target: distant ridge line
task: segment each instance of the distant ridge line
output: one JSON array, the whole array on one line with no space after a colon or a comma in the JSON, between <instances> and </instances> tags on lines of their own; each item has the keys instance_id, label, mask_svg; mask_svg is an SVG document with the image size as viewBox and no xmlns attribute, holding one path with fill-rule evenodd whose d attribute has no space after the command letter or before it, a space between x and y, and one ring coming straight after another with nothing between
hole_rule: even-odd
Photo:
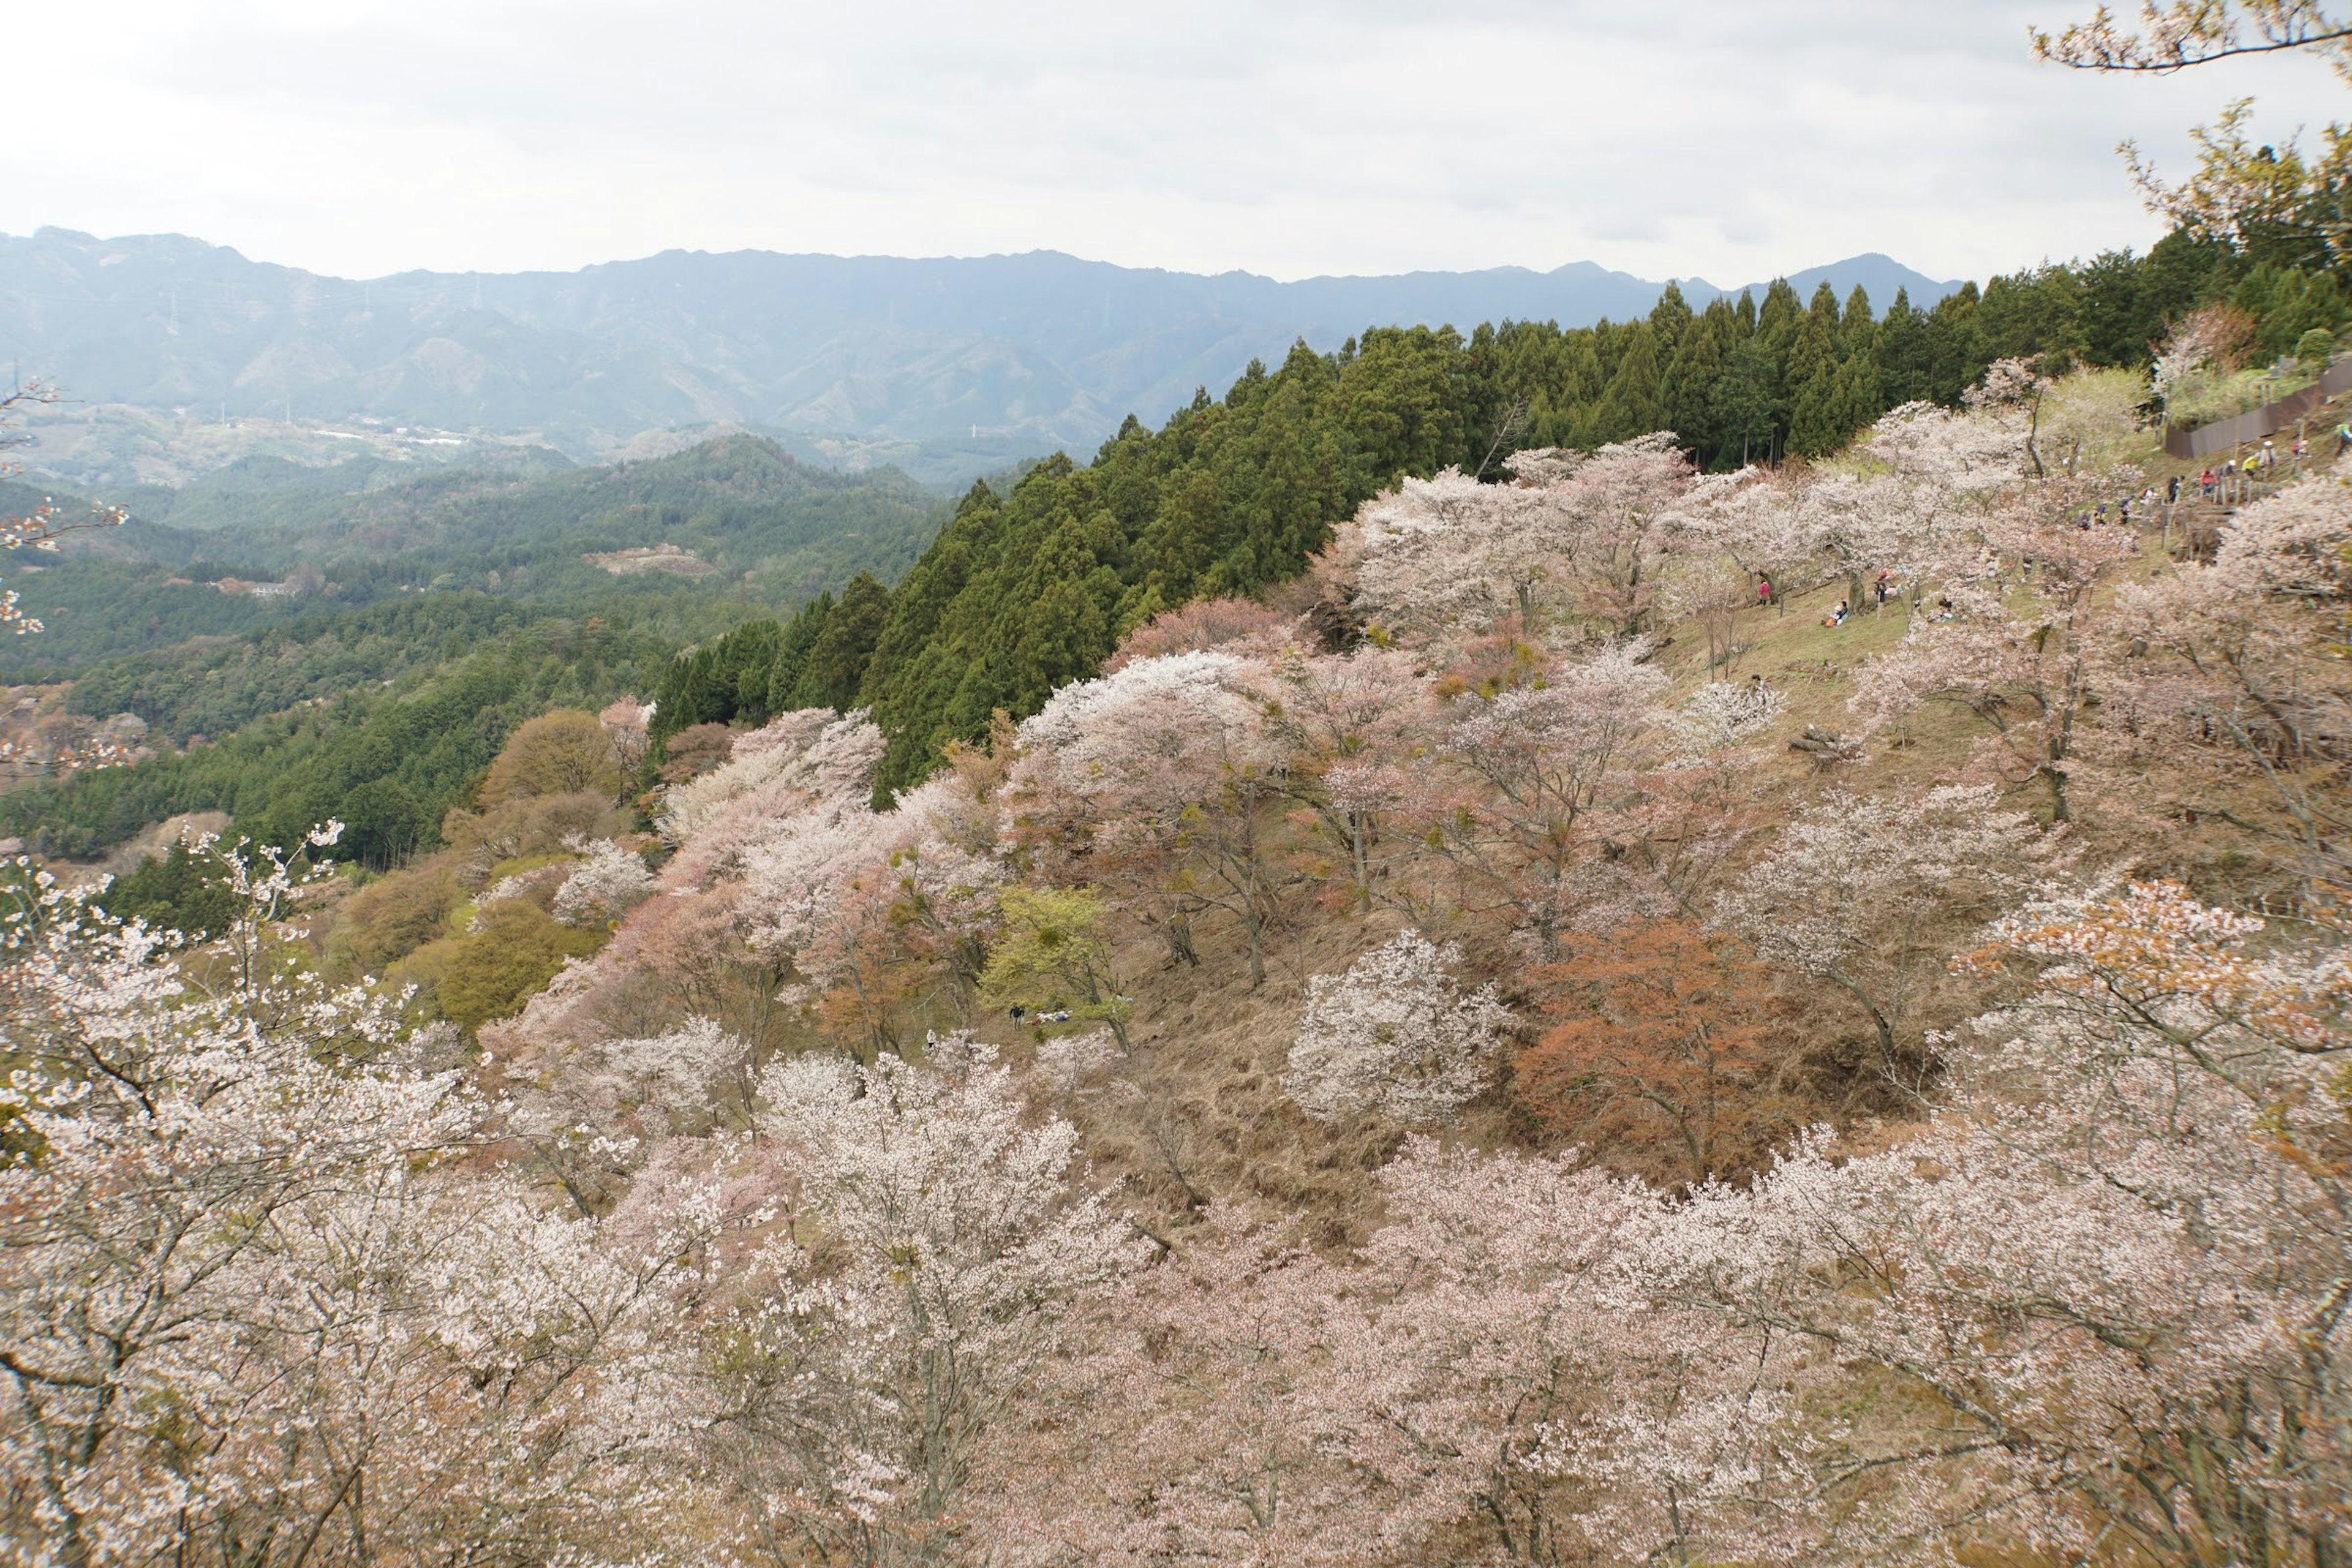
<instances>
[{"instance_id":1,"label":"distant ridge line","mask_svg":"<svg viewBox=\"0 0 2352 1568\"><path fill-rule=\"evenodd\" d=\"M1254 358L1276 363L1297 340L1327 353L1370 327L1550 321L1567 329L1647 314L1666 285L1580 260L1541 272L1520 267L1277 280L1241 270L1212 275L1121 267L1052 251L932 258L672 250L561 272L406 272L352 280L261 261L183 235L98 237L51 226L28 237L0 236L0 353L92 404L320 420L356 419L539 437L576 458L595 458L644 431L722 422L816 437L964 447L982 467L1059 447L1082 451L1109 436L1130 411L1156 422L1203 387L1226 388ZM1869 253L1789 275L1801 297L1828 280L1842 299L1858 284L1881 310L1901 288L1923 309L1957 287ZM1695 309L1738 293L1695 277L1678 285Z\"/></svg>"}]
</instances>

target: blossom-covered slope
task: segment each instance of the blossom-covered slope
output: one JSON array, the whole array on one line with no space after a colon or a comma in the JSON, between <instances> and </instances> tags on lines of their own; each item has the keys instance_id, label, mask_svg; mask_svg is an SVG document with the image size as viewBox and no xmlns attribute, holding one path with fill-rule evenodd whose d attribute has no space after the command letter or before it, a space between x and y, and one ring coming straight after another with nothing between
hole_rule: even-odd
<instances>
[{"instance_id":1,"label":"blossom-covered slope","mask_svg":"<svg viewBox=\"0 0 2352 1568\"><path fill-rule=\"evenodd\" d=\"M636 702L541 723L436 861L383 879L295 931L294 879L270 872L228 937L179 948L36 890L16 931L0 1279L6 1516L26 1562L398 1557L495 1561L1243 1564L2331 1561L2347 1548L2346 1008L2343 640L2352 479L2315 467L2232 512L2151 505L2138 469L2041 456L2074 390L2000 365L1962 410L1906 405L1833 462L1701 477L1667 437L1518 454L1502 483L1446 471L1377 495L1276 604L1212 600L1146 621L1109 663L876 808L885 740L866 712L803 708L676 752L645 836L612 806L650 717ZM543 941L533 978L452 1026L507 931ZM246 1092L284 1063L296 1119L267 1126Z\"/></svg>"}]
</instances>

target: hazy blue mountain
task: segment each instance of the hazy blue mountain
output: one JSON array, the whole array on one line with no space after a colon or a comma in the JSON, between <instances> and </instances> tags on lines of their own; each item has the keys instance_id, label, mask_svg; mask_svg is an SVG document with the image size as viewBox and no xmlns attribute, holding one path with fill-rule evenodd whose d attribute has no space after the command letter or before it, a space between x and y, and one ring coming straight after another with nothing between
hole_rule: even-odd
<instances>
[{"instance_id":1,"label":"hazy blue mountain","mask_svg":"<svg viewBox=\"0 0 2352 1568\"><path fill-rule=\"evenodd\" d=\"M1276 360L1297 337L1328 349L1369 325L1549 319L1569 326L1646 312L1663 286L1580 261L1543 273L1519 268L1278 281L1243 272L1207 276L1111 266L1050 252L940 260L676 251L564 273L404 273L367 281L325 278L175 235L108 239L47 227L28 237L0 237L0 353L89 403L318 420L365 418L453 430L534 431L578 456L602 451L637 431L723 421L857 441L958 443L984 468L1019 449L1093 446L1131 410L1156 423L1203 384L1220 393L1254 356ZM1870 254L1792 276L1801 293L1826 276L1841 294L1859 281L1882 308L1900 285L1923 305L1954 288ZM1696 304L1718 291L1695 279L1683 286Z\"/></svg>"}]
</instances>

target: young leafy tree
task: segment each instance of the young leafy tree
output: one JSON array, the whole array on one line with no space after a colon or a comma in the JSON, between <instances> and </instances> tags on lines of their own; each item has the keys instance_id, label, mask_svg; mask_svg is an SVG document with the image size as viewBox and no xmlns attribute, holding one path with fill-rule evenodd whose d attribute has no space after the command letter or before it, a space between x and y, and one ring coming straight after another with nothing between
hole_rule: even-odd
<instances>
[{"instance_id":1,"label":"young leafy tree","mask_svg":"<svg viewBox=\"0 0 2352 1568\"><path fill-rule=\"evenodd\" d=\"M510 800L583 793L611 798L619 795L625 780L614 736L596 715L575 710L558 710L527 721L510 735L486 773L478 792L481 805L491 807Z\"/></svg>"},{"instance_id":2,"label":"young leafy tree","mask_svg":"<svg viewBox=\"0 0 2352 1568\"><path fill-rule=\"evenodd\" d=\"M1099 929L1107 912L1101 897L1086 889L1005 888L998 898L1005 928L982 977L982 995L1000 1004L1023 1004L1036 1011L1050 1005L1067 1005L1075 1016L1101 1021L1112 1029L1123 1054L1133 1051L1127 1027L1134 1006L1116 969L1114 951Z\"/></svg>"}]
</instances>

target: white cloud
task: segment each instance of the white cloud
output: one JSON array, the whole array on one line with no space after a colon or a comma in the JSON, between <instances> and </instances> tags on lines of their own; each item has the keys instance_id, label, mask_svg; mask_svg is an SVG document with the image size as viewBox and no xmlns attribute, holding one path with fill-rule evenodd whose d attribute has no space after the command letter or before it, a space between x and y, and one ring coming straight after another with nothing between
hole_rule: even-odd
<instances>
[{"instance_id":1,"label":"white cloud","mask_svg":"<svg viewBox=\"0 0 2352 1568\"><path fill-rule=\"evenodd\" d=\"M947 255L1047 247L1130 264L1300 275L1595 260L1649 276L1699 274L1726 284L1875 248L1940 276L1969 275L2156 237L2112 151L2127 135L2179 165L2188 126L2232 96L2259 92L2275 134L2337 113L2343 93L2314 61L2264 61L2151 81L2095 79L2033 63L2024 29L2070 20L2082 0L1940 5L1707 0L1670 8L1577 3L1206 0L1181 8L1066 3L814 5L760 0L88 0L11 16L19 129L0 204L0 230L58 224L104 233L184 230L263 258L355 276L409 268L564 268L673 247Z\"/></svg>"}]
</instances>

